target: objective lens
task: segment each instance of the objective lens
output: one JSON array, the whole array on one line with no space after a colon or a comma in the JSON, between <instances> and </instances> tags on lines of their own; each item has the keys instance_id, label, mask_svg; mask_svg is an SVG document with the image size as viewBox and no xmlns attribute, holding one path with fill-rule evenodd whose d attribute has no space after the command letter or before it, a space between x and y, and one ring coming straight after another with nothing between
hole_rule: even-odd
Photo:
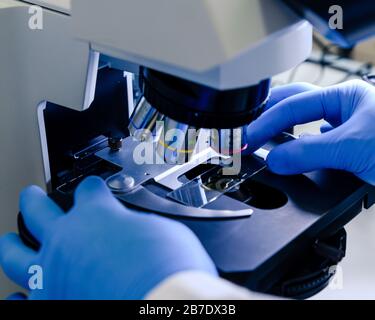
<instances>
[{"instance_id":1,"label":"objective lens","mask_svg":"<svg viewBox=\"0 0 375 320\"><path fill-rule=\"evenodd\" d=\"M228 157L233 157L242 153L247 147L246 141L244 137L245 127L241 127L232 129L204 129L200 131L196 128L187 124L182 123L167 117L158 111L143 97L138 104L131 117L129 127L130 134L139 141L148 141L150 137L155 136L153 141L157 141L156 150L159 157L169 164L182 164L188 162L191 158L196 148L201 148L200 144L197 145L199 134L201 132L206 132L207 147L210 146L217 152L222 155Z\"/></svg>"},{"instance_id":2,"label":"objective lens","mask_svg":"<svg viewBox=\"0 0 375 320\"><path fill-rule=\"evenodd\" d=\"M196 128L190 126L176 121L170 118L166 118L164 121L164 126L163 131L160 135L157 147L157 151L159 156L163 158L167 163L172 164L180 164L185 163L189 161L194 151L197 139L199 133Z\"/></svg>"},{"instance_id":3,"label":"objective lens","mask_svg":"<svg viewBox=\"0 0 375 320\"><path fill-rule=\"evenodd\" d=\"M130 133L136 140L140 141L144 141L148 139L152 133L155 128L157 121L162 120L163 115L150 105L144 97L143 97L138 104L131 117L129 126L128 127Z\"/></svg>"},{"instance_id":4,"label":"objective lens","mask_svg":"<svg viewBox=\"0 0 375 320\"><path fill-rule=\"evenodd\" d=\"M228 156L233 156L242 153L247 147L244 137L245 127L239 127L241 128L229 129L211 129L211 147L217 152L223 155Z\"/></svg>"}]
</instances>

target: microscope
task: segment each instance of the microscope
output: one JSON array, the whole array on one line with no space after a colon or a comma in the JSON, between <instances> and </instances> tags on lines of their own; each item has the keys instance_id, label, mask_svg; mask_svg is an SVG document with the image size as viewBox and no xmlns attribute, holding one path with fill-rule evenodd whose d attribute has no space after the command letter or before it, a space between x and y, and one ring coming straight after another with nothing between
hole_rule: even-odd
<instances>
[{"instance_id":1,"label":"microscope","mask_svg":"<svg viewBox=\"0 0 375 320\"><path fill-rule=\"evenodd\" d=\"M288 70L303 62L310 54L312 46L312 26L282 1L272 0L126 0L32 1L0 0L0 32L0 36L6 46L0 50L0 103L2 112L0 129L3 149L0 199L4 231L14 227L10 221L16 221L18 194L23 187L32 184L43 185L51 198L67 211L72 205L74 189L86 176L95 175L102 177L115 196L126 206L137 212L150 212L166 216L184 223L196 234L211 257L222 277L252 290L296 298L307 298L323 289L334 274L334 267L345 255L346 235L343 226L375 201L375 190L349 173L331 170L325 170L294 176L278 176L268 171L265 161L266 154L276 145L295 138L290 131L279 136L252 155L246 155L245 127L263 112L270 95L272 76ZM26 229L20 213L17 226L24 242L37 249L39 244ZM42 28L31 29L28 22L40 8L43 20ZM40 6L30 12L31 4Z\"/></svg>"}]
</instances>

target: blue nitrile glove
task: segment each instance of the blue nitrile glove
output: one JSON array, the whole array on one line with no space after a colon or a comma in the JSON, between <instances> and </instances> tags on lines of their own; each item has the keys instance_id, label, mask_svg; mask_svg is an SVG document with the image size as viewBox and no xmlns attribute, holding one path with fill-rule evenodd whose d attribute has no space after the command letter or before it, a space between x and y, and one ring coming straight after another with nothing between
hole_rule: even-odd
<instances>
[{"instance_id":1,"label":"blue nitrile glove","mask_svg":"<svg viewBox=\"0 0 375 320\"><path fill-rule=\"evenodd\" d=\"M158 284L169 276L181 271L196 270L216 275L216 268L196 236L184 225L172 220L155 215L131 212L115 199L102 180L96 177L90 177L80 184L75 193L75 205L67 215L37 187L30 187L23 191L20 198L20 206L26 225L31 232L41 242L41 248L38 253L25 246L17 235L11 234L4 236L0 239L0 263L6 273L13 281L28 289L29 276L28 271L30 265L41 265L43 272L43 289L30 291L29 299L141 299ZM19 299L20 295L11 298Z\"/></svg>"},{"instance_id":2,"label":"blue nitrile glove","mask_svg":"<svg viewBox=\"0 0 375 320\"><path fill-rule=\"evenodd\" d=\"M294 84L276 88L272 91L271 98L267 111L249 126L247 130L247 137L249 145L249 151L255 151L274 136L295 125L325 118L327 122L321 129L322 135L304 136L297 140L285 143L273 149L268 156L267 163L271 171L280 174L297 174L325 168L339 169L351 172L371 184L375 184L375 87L363 81L354 80L324 89L306 84Z\"/></svg>"}]
</instances>

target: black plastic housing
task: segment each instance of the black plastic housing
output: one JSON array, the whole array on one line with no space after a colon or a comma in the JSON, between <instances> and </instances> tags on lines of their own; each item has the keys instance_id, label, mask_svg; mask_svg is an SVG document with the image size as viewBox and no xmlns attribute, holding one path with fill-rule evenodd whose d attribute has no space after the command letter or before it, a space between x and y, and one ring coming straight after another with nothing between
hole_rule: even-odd
<instances>
[{"instance_id":1,"label":"black plastic housing","mask_svg":"<svg viewBox=\"0 0 375 320\"><path fill-rule=\"evenodd\" d=\"M237 128L248 124L255 119L262 113L264 105L268 98L270 90L270 80L264 80L253 86L231 90L219 90L146 68L141 68L140 86L143 91L144 96L151 105L166 116L183 123L199 128L216 128L220 129L229 128Z\"/></svg>"}]
</instances>

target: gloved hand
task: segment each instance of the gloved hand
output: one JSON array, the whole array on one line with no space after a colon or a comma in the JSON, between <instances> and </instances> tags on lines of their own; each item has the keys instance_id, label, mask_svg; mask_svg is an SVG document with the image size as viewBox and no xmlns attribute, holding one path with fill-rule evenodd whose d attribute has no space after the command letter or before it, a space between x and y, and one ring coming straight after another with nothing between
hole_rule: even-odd
<instances>
[{"instance_id":1,"label":"gloved hand","mask_svg":"<svg viewBox=\"0 0 375 320\"><path fill-rule=\"evenodd\" d=\"M297 174L325 168L339 169L348 171L353 173L368 183L375 185L375 88L366 82L358 80L354 80L324 89L306 84L296 84L288 85L274 89L266 112L250 125L247 130L247 136L250 152L255 151L274 136L295 125L321 119L326 119L327 123L321 127L321 135L304 136L297 140L285 143L273 149L268 155L267 163L271 171L280 174Z\"/></svg>"},{"instance_id":2,"label":"gloved hand","mask_svg":"<svg viewBox=\"0 0 375 320\"><path fill-rule=\"evenodd\" d=\"M154 215L131 212L115 199L102 180L96 177L90 177L80 184L75 193L75 205L67 215L40 189L34 186L23 191L20 198L20 208L28 229L41 244L40 252L36 252L25 246L17 235L11 234L4 236L0 239L0 263L7 275L15 282L27 288L30 275L28 271L30 265L41 265L43 272L43 289L31 291L29 299L141 299L158 284L169 276L180 271L197 270L216 275L216 270L211 260L195 235L186 227L178 222ZM22 295L13 295L12 299L19 299Z\"/></svg>"}]
</instances>

